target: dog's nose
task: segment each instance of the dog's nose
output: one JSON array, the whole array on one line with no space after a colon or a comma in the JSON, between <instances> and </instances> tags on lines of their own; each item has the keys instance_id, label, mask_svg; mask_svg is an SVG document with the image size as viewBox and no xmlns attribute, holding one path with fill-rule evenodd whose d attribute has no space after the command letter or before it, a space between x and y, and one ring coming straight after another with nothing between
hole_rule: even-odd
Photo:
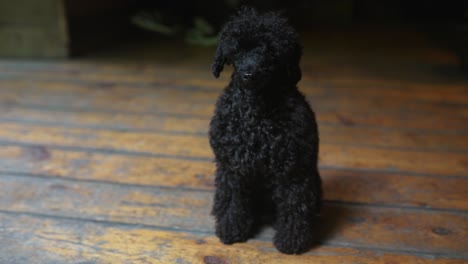
<instances>
[{"instance_id":1,"label":"dog's nose","mask_svg":"<svg viewBox=\"0 0 468 264\"><path fill-rule=\"evenodd\" d=\"M251 79L252 77L252 73L247 72L247 73L242 74L242 79L245 81L247 81Z\"/></svg>"}]
</instances>

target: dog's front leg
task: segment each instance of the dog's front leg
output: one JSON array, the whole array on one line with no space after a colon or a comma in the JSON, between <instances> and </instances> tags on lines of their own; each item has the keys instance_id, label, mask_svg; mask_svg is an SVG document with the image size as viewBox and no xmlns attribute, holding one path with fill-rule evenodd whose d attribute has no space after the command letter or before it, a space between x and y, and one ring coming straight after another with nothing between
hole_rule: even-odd
<instances>
[{"instance_id":1,"label":"dog's front leg","mask_svg":"<svg viewBox=\"0 0 468 264\"><path fill-rule=\"evenodd\" d=\"M226 170L218 169L216 173L216 189L212 214L215 216L216 224L216 234L224 244L232 244L238 242L244 242L251 237L252 233L253 220L252 212L251 185L238 173Z\"/></svg>"},{"instance_id":2,"label":"dog's front leg","mask_svg":"<svg viewBox=\"0 0 468 264\"><path fill-rule=\"evenodd\" d=\"M320 199L320 195L319 186L315 186L312 180L308 180L301 182L287 182L277 187L275 191L275 200L277 211L276 219L274 226L277 232L274 238L275 247L280 251L287 254L297 254L305 252L311 247L312 239L312 228L314 223L314 219L318 212Z\"/></svg>"}]
</instances>

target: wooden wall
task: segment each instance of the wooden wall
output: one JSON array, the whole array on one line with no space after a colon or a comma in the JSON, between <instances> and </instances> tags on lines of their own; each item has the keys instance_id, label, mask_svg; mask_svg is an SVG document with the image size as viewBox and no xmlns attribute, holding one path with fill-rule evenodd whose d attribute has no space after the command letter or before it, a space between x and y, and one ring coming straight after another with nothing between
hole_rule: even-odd
<instances>
[{"instance_id":1,"label":"wooden wall","mask_svg":"<svg viewBox=\"0 0 468 264\"><path fill-rule=\"evenodd\" d=\"M69 40L65 16L65 10L63 0L16 0L14 1L0 1L0 56L5 57L66 57L68 54L68 46Z\"/></svg>"},{"instance_id":2,"label":"wooden wall","mask_svg":"<svg viewBox=\"0 0 468 264\"><path fill-rule=\"evenodd\" d=\"M63 58L84 50L88 50L99 43L103 43L117 32L122 33L122 27L128 19L129 1L125 0L102 0L98 1L84 0L17 0L13 1L0 1L0 57L32 57Z\"/></svg>"}]
</instances>

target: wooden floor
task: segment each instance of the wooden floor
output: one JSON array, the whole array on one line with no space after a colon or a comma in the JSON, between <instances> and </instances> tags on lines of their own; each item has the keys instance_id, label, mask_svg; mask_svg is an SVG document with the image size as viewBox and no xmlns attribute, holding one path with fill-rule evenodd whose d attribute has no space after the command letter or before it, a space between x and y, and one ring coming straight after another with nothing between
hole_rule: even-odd
<instances>
[{"instance_id":1,"label":"wooden floor","mask_svg":"<svg viewBox=\"0 0 468 264\"><path fill-rule=\"evenodd\" d=\"M207 129L217 95L228 80L228 74L217 80L210 75L209 66L213 49L189 48L179 44L169 49L152 45L99 53L88 58L68 61L0 61L0 263L344 263L468 263L468 83L459 72L457 55L425 36L411 31L388 30L380 32L361 29L350 32L316 31L306 45L303 66L304 76L299 88L306 94L317 114L321 139L320 166L326 199L318 238L321 244L302 256L280 255L271 244L273 231L269 227L247 243L225 246L213 235L213 218L209 215L213 193L213 156L208 144Z\"/></svg>"}]
</instances>

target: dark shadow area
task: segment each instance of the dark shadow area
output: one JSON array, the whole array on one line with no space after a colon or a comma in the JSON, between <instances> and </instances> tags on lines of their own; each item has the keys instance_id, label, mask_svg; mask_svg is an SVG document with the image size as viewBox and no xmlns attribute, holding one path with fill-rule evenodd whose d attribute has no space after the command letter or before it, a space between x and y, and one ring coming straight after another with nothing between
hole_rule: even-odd
<instances>
[{"instance_id":1,"label":"dark shadow area","mask_svg":"<svg viewBox=\"0 0 468 264\"><path fill-rule=\"evenodd\" d=\"M313 235L315 243L312 245L312 249L321 245L325 244L329 241L333 239L340 231L344 225L346 223L350 221L359 221L359 217L353 217L353 207L347 207L343 205L339 205L335 203L325 201L323 207L321 211L321 216L317 219L316 228L314 231Z\"/></svg>"},{"instance_id":2,"label":"dark shadow area","mask_svg":"<svg viewBox=\"0 0 468 264\"><path fill-rule=\"evenodd\" d=\"M451 1L382 1L358 0L308 1L304 0L284 1L239 0L213 1L141 1L122 0L114 1L89 1L65 0L65 4L69 31L71 55L80 57L104 50L111 50L123 46L128 49L137 49L136 43L159 43L169 42L178 46L188 46L206 48L212 48L216 43L216 35L221 26L236 9L243 5L251 5L263 10L284 10L292 25L305 34L320 30L347 29L351 30L372 26L376 32L389 26L399 28L413 27L459 54L462 64L466 65L468 29L468 2L463 0Z\"/></svg>"},{"instance_id":3,"label":"dark shadow area","mask_svg":"<svg viewBox=\"0 0 468 264\"><path fill-rule=\"evenodd\" d=\"M355 29L363 26L372 26L377 33L389 25L402 28L415 27L421 32L438 40L441 44L459 53L461 63L466 66L468 25L468 2L464 0L445 1L429 0L408 1L334 0L330 1L310 0L275 1L257 0L192 1L184 0L167 1L151 0L104 0L100 1L84 0L45 0L40 4L33 0L21 1L5 1L0 4L0 21L4 30L0 32L0 56L11 57L43 57L47 58L66 57L82 58L97 52L119 49L123 45L131 49L135 47L134 43L144 43L153 41L157 43L167 41L175 44L201 48L214 47L217 33L225 21L242 5L250 5L262 10L284 10L292 25L305 34L319 29L327 32L328 28Z\"/></svg>"},{"instance_id":4,"label":"dark shadow area","mask_svg":"<svg viewBox=\"0 0 468 264\"><path fill-rule=\"evenodd\" d=\"M308 251L302 253L313 250L315 248L334 240L339 239L341 230L347 226L366 222L368 220L361 217L362 210L357 211L355 205L350 205L345 202L327 200L327 194L325 193L324 200L320 211L320 215L315 218L313 225L314 227L311 234L313 241ZM276 231L274 229L274 215L273 208L265 206L269 203L262 203L262 210L256 212L256 219L259 220L254 227L252 238L258 238L271 241ZM359 186L365 186L373 182L365 182L357 183L356 178L346 175L337 177L322 177L323 186L336 186L340 185ZM339 190L349 190L349 193L341 194L345 197L356 195L359 190L353 189L348 189L340 187ZM370 193L367 195L371 196L374 195ZM378 191L377 187L375 190Z\"/></svg>"}]
</instances>

